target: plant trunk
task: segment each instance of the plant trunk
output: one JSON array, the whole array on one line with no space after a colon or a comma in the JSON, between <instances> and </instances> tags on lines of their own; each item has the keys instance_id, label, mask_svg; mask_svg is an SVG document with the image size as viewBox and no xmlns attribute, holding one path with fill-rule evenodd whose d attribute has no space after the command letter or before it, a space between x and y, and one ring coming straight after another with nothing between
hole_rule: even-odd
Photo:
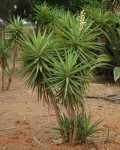
<instances>
[{"instance_id":1,"label":"plant trunk","mask_svg":"<svg viewBox=\"0 0 120 150\"><path fill-rule=\"evenodd\" d=\"M72 130L71 121L72 117L71 112L71 102L70 105L68 107L67 114L68 112L69 125L69 143L71 146L72 142Z\"/></svg>"},{"instance_id":2,"label":"plant trunk","mask_svg":"<svg viewBox=\"0 0 120 150\"><path fill-rule=\"evenodd\" d=\"M74 108L72 100L72 97L70 96L71 110L72 115L74 120L74 128L72 140L72 144L70 145L75 146L77 134L77 118Z\"/></svg>"},{"instance_id":3,"label":"plant trunk","mask_svg":"<svg viewBox=\"0 0 120 150\"><path fill-rule=\"evenodd\" d=\"M52 99L51 97L51 102L54 108L55 112L58 125L61 130L62 128L60 121L60 111L58 106L55 101L54 95L51 91L51 95ZM63 134L62 130L61 133L62 139L64 142Z\"/></svg>"},{"instance_id":4,"label":"plant trunk","mask_svg":"<svg viewBox=\"0 0 120 150\"><path fill-rule=\"evenodd\" d=\"M5 69L6 67L4 62L3 61L2 68L2 91L4 91L4 81L5 73Z\"/></svg>"},{"instance_id":5,"label":"plant trunk","mask_svg":"<svg viewBox=\"0 0 120 150\"><path fill-rule=\"evenodd\" d=\"M10 85L12 80L12 76L15 69L15 65L17 52L17 48L15 46L15 50L13 54L13 63L12 70L11 70L8 82L8 86L7 86L6 90L9 90Z\"/></svg>"}]
</instances>

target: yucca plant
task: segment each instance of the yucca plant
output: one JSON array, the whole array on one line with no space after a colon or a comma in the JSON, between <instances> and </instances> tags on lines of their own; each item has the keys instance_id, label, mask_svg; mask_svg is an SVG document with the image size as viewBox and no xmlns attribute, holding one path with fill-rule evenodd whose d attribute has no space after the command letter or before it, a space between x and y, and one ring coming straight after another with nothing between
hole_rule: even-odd
<instances>
[{"instance_id":1,"label":"yucca plant","mask_svg":"<svg viewBox=\"0 0 120 150\"><path fill-rule=\"evenodd\" d=\"M101 63L97 65L101 67L106 67L111 70L113 70L114 78L115 82L116 81L120 78L120 52L119 41L118 39L120 38L116 37L120 34L117 34L111 26L105 26L107 27L106 30L108 31L104 32L104 33L107 39L107 42L105 48L105 54L100 55L99 59L98 57L98 62Z\"/></svg>"},{"instance_id":2,"label":"yucca plant","mask_svg":"<svg viewBox=\"0 0 120 150\"><path fill-rule=\"evenodd\" d=\"M12 43L13 46L15 43L16 42L20 39L21 35L23 35L24 31L23 30L24 24L23 23L23 19L22 18L17 16L18 17L13 16L12 18L9 18L9 21L7 27L7 32L6 30L10 43Z\"/></svg>"},{"instance_id":3,"label":"yucca plant","mask_svg":"<svg viewBox=\"0 0 120 150\"><path fill-rule=\"evenodd\" d=\"M119 9L120 0L110 0L108 4L109 4L109 8L113 11L116 9Z\"/></svg>"},{"instance_id":4,"label":"yucca plant","mask_svg":"<svg viewBox=\"0 0 120 150\"><path fill-rule=\"evenodd\" d=\"M32 19L35 23L36 20L36 33L37 33L39 28L41 28L42 32L43 31L47 28L49 31L52 27L53 22L54 24L55 16L55 9L52 8L46 5L48 4L44 3L43 5L36 5L34 9L34 13L32 17Z\"/></svg>"},{"instance_id":5,"label":"yucca plant","mask_svg":"<svg viewBox=\"0 0 120 150\"><path fill-rule=\"evenodd\" d=\"M33 34L29 34L29 36L23 36L23 38L20 42L20 44L23 46L21 47L23 51L21 54L21 60L23 63L23 64L22 68L20 72L24 75L25 75L29 72L31 73L27 81L26 80L26 84L28 87L32 87L34 91L35 86L36 87L38 88L38 98L40 99L42 95L42 88L44 88L40 85L42 85L44 81L43 81L49 71L49 67L47 62L46 61L48 57L48 56L46 55L51 54L54 52L54 47L56 43L55 41L51 40L52 36L52 33L47 36L44 34L46 34L45 30L43 35L42 36L40 31L39 29L38 34L37 36L33 30Z\"/></svg>"},{"instance_id":6,"label":"yucca plant","mask_svg":"<svg viewBox=\"0 0 120 150\"><path fill-rule=\"evenodd\" d=\"M91 28L93 23L94 22L89 21L87 22L85 18L84 12L81 12L80 16L74 17L76 16L74 16L70 14L72 13L68 12L61 17L63 18L58 19L58 21L56 24L56 31L55 31L57 35L58 41L59 42L61 47L69 50L71 48L77 52L81 54L79 55L80 61L87 60L85 61L90 61L94 59L96 59L97 55L94 52L94 50L100 50L99 43L96 43L94 40L101 34L94 31L98 30L95 28Z\"/></svg>"},{"instance_id":7,"label":"yucca plant","mask_svg":"<svg viewBox=\"0 0 120 150\"><path fill-rule=\"evenodd\" d=\"M33 89L37 89L38 95L38 100L43 100L43 102L47 102L48 106L50 103L51 102L53 104L55 111L58 123L58 124L61 128L59 116L59 109L55 101L54 94L51 90L48 90L48 85L45 81L47 77L48 79L50 72L50 67L48 61L49 57L47 56L53 55L55 50L56 44L57 43L53 40L52 39L52 31L49 35L47 34L46 36L46 31L42 34L39 29L37 36L33 30L33 33L28 35L23 36L21 41L20 42L22 50L21 57L22 64L20 72L23 76L23 77L29 73L28 79L26 80L25 85Z\"/></svg>"},{"instance_id":8,"label":"yucca plant","mask_svg":"<svg viewBox=\"0 0 120 150\"><path fill-rule=\"evenodd\" d=\"M113 13L110 11L109 11L102 7L100 8L92 7L88 9L86 7L85 9L86 17L91 20L93 21L93 25L91 26L96 27L98 27L98 31L94 31L97 32L101 32L101 30L105 30L107 25L109 25L113 27L115 27L116 23L116 18L114 14L115 13ZM102 33L101 33L98 38L99 39L94 40L97 42L95 43L101 43L102 48L103 46L104 41L105 43L105 35ZM101 52L96 52L99 54L101 54Z\"/></svg>"},{"instance_id":9,"label":"yucca plant","mask_svg":"<svg viewBox=\"0 0 120 150\"><path fill-rule=\"evenodd\" d=\"M90 140L87 139L92 136L94 133L98 133L101 129L102 128L97 128L98 126L103 120L98 120L91 124L91 115L89 112L88 118L86 114L85 115L84 119L81 114L78 114L77 117L78 133L77 136L77 141L78 143L82 143L82 142L86 143Z\"/></svg>"},{"instance_id":10,"label":"yucca plant","mask_svg":"<svg viewBox=\"0 0 120 150\"><path fill-rule=\"evenodd\" d=\"M4 85L4 80L6 69L7 68L9 72L8 58L9 60L10 57L10 52L9 54L10 48L10 47L7 42L6 44L3 39L0 41L0 63L2 70L2 90L4 91L5 90Z\"/></svg>"},{"instance_id":11,"label":"yucca plant","mask_svg":"<svg viewBox=\"0 0 120 150\"><path fill-rule=\"evenodd\" d=\"M91 115L89 112L88 118L86 114L85 115L84 119L81 114L77 114L77 133L76 144L84 143L88 144L89 140L90 141L89 137L90 137L95 133L99 133L97 132L101 131L101 128L97 128L98 126L102 121L98 120L91 124ZM74 131L74 120L72 117L69 125L69 120L67 116L66 117L64 113L62 117L62 114L60 117L60 121L62 128L63 129L59 128L52 128L55 130L61 133L62 131L63 135L61 136L63 136L65 141L68 141L69 139L69 127L71 123L72 131L72 135Z\"/></svg>"},{"instance_id":12,"label":"yucca plant","mask_svg":"<svg viewBox=\"0 0 120 150\"><path fill-rule=\"evenodd\" d=\"M115 16L114 15L111 11L106 11L106 10L102 8L98 8L94 7L96 8L85 9L86 17L87 17L94 21L94 24L99 26L99 28L104 28L104 26L105 24L114 25L114 21L113 20Z\"/></svg>"},{"instance_id":13,"label":"yucca plant","mask_svg":"<svg viewBox=\"0 0 120 150\"><path fill-rule=\"evenodd\" d=\"M79 106L82 106L82 111L83 111L82 115L84 118L84 109L83 104L84 100L83 98L85 89L86 89L90 81L91 77L91 73L89 69L87 68L89 68L91 64L87 62L84 62L78 63L80 53L79 55L77 52L70 50L70 52L66 52L64 57L59 55L57 52L58 58L56 58L52 56L50 56L50 60L49 62L53 67L51 71L52 72L46 82L50 83L50 87L49 88L54 92L55 90L56 94L55 95L57 104L58 102L65 106L66 109L69 117L69 123L70 125L71 117L73 117L74 121L74 132L72 137L72 130L71 126L69 126L69 143L72 145L74 145L76 141L77 129L77 121L76 112L77 108L79 111ZM87 70L86 71L84 74L83 70ZM65 60L64 58L65 56Z\"/></svg>"},{"instance_id":14,"label":"yucca plant","mask_svg":"<svg viewBox=\"0 0 120 150\"><path fill-rule=\"evenodd\" d=\"M8 34L9 42L12 46L13 63L13 65L10 73L9 80L7 88L8 91L12 80L12 76L15 69L16 55L17 57L18 50L18 46L19 46L18 42L20 39L21 35L25 34L24 33L23 29L24 25L23 24L23 20L19 17L15 18L16 17L10 18L9 17L9 22L8 24L6 33Z\"/></svg>"},{"instance_id":15,"label":"yucca plant","mask_svg":"<svg viewBox=\"0 0 120 150\"><path fill-rule=\"evenodd\" d=\"M120 34L119 30L120 32L120 13L117 9L115 12L115 16L114 21L116 25L116 28Z\"/></svg>"}]
</instances>

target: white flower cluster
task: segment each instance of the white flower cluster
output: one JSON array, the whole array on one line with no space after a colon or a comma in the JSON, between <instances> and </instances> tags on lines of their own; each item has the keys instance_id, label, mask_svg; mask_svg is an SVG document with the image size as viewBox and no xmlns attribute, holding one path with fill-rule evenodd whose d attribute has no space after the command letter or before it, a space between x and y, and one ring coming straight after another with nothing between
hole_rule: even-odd
<instances>
[{"instance_id":1,"label":"white flower cluster","mask_svg":"<svg viewBox=\"0 0 120 150\"><path fill-rule=\"evenodd\" d=\"M85 14L83 9L80 13L81 14L76 17L77 22L81 23L80 24L80 30L79 28L80 32L86 24L85 18Z\"/></svg>"},{"instance_id":2,"label":"white flower cluster","mask_svg":"<svg viewBox=\"0 0 120 150\"><path fill-rule=\"evenodd\" d=\"M47 8L47 4L45 0L42 6L42 9L46 9Z\"/></svg>"}]
</instances>

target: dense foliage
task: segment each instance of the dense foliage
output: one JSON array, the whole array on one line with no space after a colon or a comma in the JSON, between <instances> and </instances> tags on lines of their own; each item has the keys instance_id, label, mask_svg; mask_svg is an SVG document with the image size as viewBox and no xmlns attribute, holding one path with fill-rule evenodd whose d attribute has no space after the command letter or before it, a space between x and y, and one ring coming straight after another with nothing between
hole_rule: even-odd
<instances>
[{"instance_id":1,"label":"dense foliage","mask_svg":"<svg viewBox=\"0 0 120 150\"><path fill-rule=\"evenodd\" d=\"M58 6L59 8L61 7L67 10L69 9L70 10L74 13L76 13L78 11L82 10L83 7L89 5L97 7L104 7L109 9L113 9L120 1L118 0L113 0L115 1L109 0L11 0L6 0L2 1L2 0L0 2L0 18L4 20L8 20L7 19L9 15L11 16L16 15L14 16L20 15L22 17L29 17L30 13L31 15L33 11L32 8L36 5L41 4L45 1L48 5L53 6Z\"/></svg>"}]
</instances>

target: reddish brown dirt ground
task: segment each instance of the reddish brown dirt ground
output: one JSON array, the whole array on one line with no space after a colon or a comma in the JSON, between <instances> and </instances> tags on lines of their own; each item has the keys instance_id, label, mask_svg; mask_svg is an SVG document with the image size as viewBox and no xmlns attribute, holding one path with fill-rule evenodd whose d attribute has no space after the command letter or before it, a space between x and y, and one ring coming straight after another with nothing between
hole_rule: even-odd
<instances>
[{"instance_id":1,"label":"reddish brown dirt ground","mask_svg":"<svg viewBox=\"0 0 120 150\"><path fill-rule=\"evenodd\" d=\"M14 75L12 84L9 91L2 92L0 89L0 150L84 150L88 149L89 150L120 150L120 104L113 103L109 101L106 101L102 99L86 99L86 108L87 112L91 111L92 117L92 121L96 121L98 119L103 119L103 121L99 127L104 128L101 132L93 135L97 137L91 137L95 140L95 145L88 148L85 144L80 145L73 148L67 144L57 145L53 144L51 141L57 138L58 136L54 130L52 130L53 127L57 127L56 118L54 112L54 108L50 107L48 112L48 107L45 105L44 107L42 102L37 103L37 96L36 92L32 93L32 90L25 88L23 84L27 78L22 79L18 76ZM97 96L105 96L111 94L120 94L120 87L116 85L112 85L98 84L94 83L89 87L90 91L86 95ZM105 143L107 137L108 127L109 129L109 139L112 141ZM32 138L35 137L39 142L39 144ZM1 80L0 85L1 87Z\"/></svg>"}]
</instances>

